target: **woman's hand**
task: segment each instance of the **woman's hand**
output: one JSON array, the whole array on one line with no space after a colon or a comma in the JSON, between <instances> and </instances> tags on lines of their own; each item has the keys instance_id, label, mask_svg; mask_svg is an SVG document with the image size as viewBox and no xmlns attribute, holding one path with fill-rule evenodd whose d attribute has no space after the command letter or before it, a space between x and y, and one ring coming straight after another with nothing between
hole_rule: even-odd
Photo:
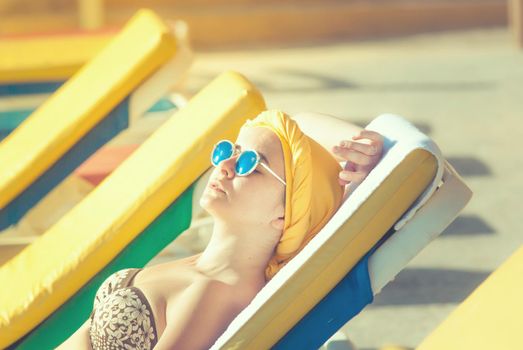
<instances>
[{"instance_id":1,"label":"woman's hand","mask_svg":"<svg viewBox=\"0 0 523 350\"><path fill-rule=\"evenodd\" d=\"M338 182L342 185L346 185L352 182L361 183L380 160L383 150L383 136L376 132L368 130L362 130L360 134L352 137L352 141L346 140L340 141L339 145L333 147L333 153L346 161L344 168L339 174ZM361 140L359 143L353 140Z\"/></svg>"}]
</instances>

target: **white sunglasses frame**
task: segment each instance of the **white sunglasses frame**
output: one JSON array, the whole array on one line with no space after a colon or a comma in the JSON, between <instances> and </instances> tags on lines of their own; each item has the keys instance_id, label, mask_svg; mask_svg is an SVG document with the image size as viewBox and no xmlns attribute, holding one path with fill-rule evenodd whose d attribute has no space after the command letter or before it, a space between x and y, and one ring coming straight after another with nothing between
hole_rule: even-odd
<instances>
[{"instance_id":1,"label":"white sunglasses frame","mask_svg":"<svg viewBox=\"0 0 523 350\"><path fill-rule=\"evenodd\" d=\"M246 173L242 174L237 174L235 168L235 174L238 176L247 176L251 174L256 168L258 164L261 165L280 182L286 187L286 182L278 175L267 165L263 163L259 154L256 150L248 149L239 152L235 144L229 140L224 139L219 141L213 146L213 150L211 152L211 164L217 168L218 165L214 165L213 156L214 151L217 145L222 142L227 142L232 146L233 150L233 154L228 158L221 160L220 163L237 155L240 155L245 152L248 151L254 152L256 156L256 165L252 167L252 169Z\"/></svg>"}]
</instances>

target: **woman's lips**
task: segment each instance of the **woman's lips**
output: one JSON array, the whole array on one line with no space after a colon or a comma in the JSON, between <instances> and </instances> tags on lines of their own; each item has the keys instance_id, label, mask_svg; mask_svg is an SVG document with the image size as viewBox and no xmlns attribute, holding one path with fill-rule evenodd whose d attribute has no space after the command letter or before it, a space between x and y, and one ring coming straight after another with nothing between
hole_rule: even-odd
<instances>
[{"instance_id":1,"label":"woman's lips","mask_svg":"<svg viewBox=\"0 0 523 350\"><path fill-rule=\"evenodd\" d=\"M222 192L220 193L226 194L226 191L215 181L213 181L209 183L209 187L217 192Z\"/></svg>"}]
</instances>

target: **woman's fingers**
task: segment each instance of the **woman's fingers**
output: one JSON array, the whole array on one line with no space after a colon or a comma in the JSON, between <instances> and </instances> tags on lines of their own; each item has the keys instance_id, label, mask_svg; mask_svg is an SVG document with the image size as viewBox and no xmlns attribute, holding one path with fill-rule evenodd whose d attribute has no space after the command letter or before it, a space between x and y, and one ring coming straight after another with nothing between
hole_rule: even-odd
<instances>
[{"instance_id":1,"label":"woman's fingers","mask_svg":"<svg viewBox=\"0 0 523 350\"><path fill-rule=\"evenodd\" d=\"M356 171L356 165L354 163L347 161L346 161L344 166L343 169L343 170L352 171Z\"/></svg>"},{"instance_id":2,"label":"woman's fingers","mask_svg":"<svg viewBox=\"0 0 523 350\"><path fill-rule=\"evenodd\" d=\"M368 130L362 130L359 135L356 135L352 137L353 140L366 139L371 140L370 144L369 144L374 152L374 154L381 154L382 149L383 147L384 139L382 135L376 132Z\"/></svg>"},{"instance_id":3,"label":"woman's fingers","mask_svg":"<svg viewBox=\"0 0 523 350\"><path fill-rule=\"evenodd\" d=\"M334 150L335 153L347 161L360 165L369 165L372 161L372 156L363 153L353 149L349 149L345 148L335 147Z\"/></svg>"},{"instance_id":4,"label":"woman's fingers","mask_svg":"<svg viewBox=\"0 0 523 350\"><path fill-rule=\"evenodd\" d=\"M383 142L383 138L382 135L374 131L363 129L365 130L360 131L360 134L358 135L353 136L352 139L356 140L357 139L367 138L374 141L382 143Z\"/></svg>"},{"instance_id":5,"label":"woman's fingers","mask_svg":"<svg viewBox=\"0 0 523 350\"><path fill-rule=\"evenodd\" d=\"M339 146L335 146L339 149L352 149L360 152L370 156L376 155L378 153L379 149L378 145L376 143L372 142L370 144L366 144L358 142L344 140L339 143Z\"/></svg>"},{"instance_id":6,"label":"woman's fingers","mask_svg":"<svg viewBox=\"0 0 523 350\"><path fill-rule=\"evenodd\" d=\"M338 146L333 146L333 153L346 161L345 167L339 174L338 182L342 185L346 185L352 182L359 183L363 181L372 169L378 162L383 150L383 136L376 132L368 130L362 130L359 135L353 136L351 140L344 140L340 142ZM359 142L353 140L365 139Z\"/></svg>"}]
</instances>

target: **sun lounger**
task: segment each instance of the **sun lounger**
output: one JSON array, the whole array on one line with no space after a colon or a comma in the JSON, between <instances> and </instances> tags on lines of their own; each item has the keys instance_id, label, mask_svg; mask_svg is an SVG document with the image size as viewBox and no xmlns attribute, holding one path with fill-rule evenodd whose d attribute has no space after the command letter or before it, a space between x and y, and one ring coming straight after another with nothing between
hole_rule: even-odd
<instances>
[{"instance_id":1,"label":"sun lounger","mask_svg":"<svg viewBox=\"0 0 523 350\"><path fill-rule=\"evenodd\" d=\"M435 143L404 119L393 115L381 115L366 127L385 136L385 150L381 161L352 193L332 219L291 262L286 265L257 295L252 301L233 321L211 349L318 349L339 329L373 300L373 296L405 266L408 261L452 222L471 197L471 192L449 163L445 161Z\"/></svg>"},{"instance_id":2,"label":"sun lounger","mask_svg":"<svg viewBox=\"0 0 523 350\"><path fill-rule=\"evenodd\" d=\"M151 11L143 10L135 15L125 27L100 53L54 93L49 99L0 143L0 231L17 222L29 209L95 151L138 118L168 91L188 66L190 56L186 48L179 45L173 31Z\"/></svg>"}]
</instances>

